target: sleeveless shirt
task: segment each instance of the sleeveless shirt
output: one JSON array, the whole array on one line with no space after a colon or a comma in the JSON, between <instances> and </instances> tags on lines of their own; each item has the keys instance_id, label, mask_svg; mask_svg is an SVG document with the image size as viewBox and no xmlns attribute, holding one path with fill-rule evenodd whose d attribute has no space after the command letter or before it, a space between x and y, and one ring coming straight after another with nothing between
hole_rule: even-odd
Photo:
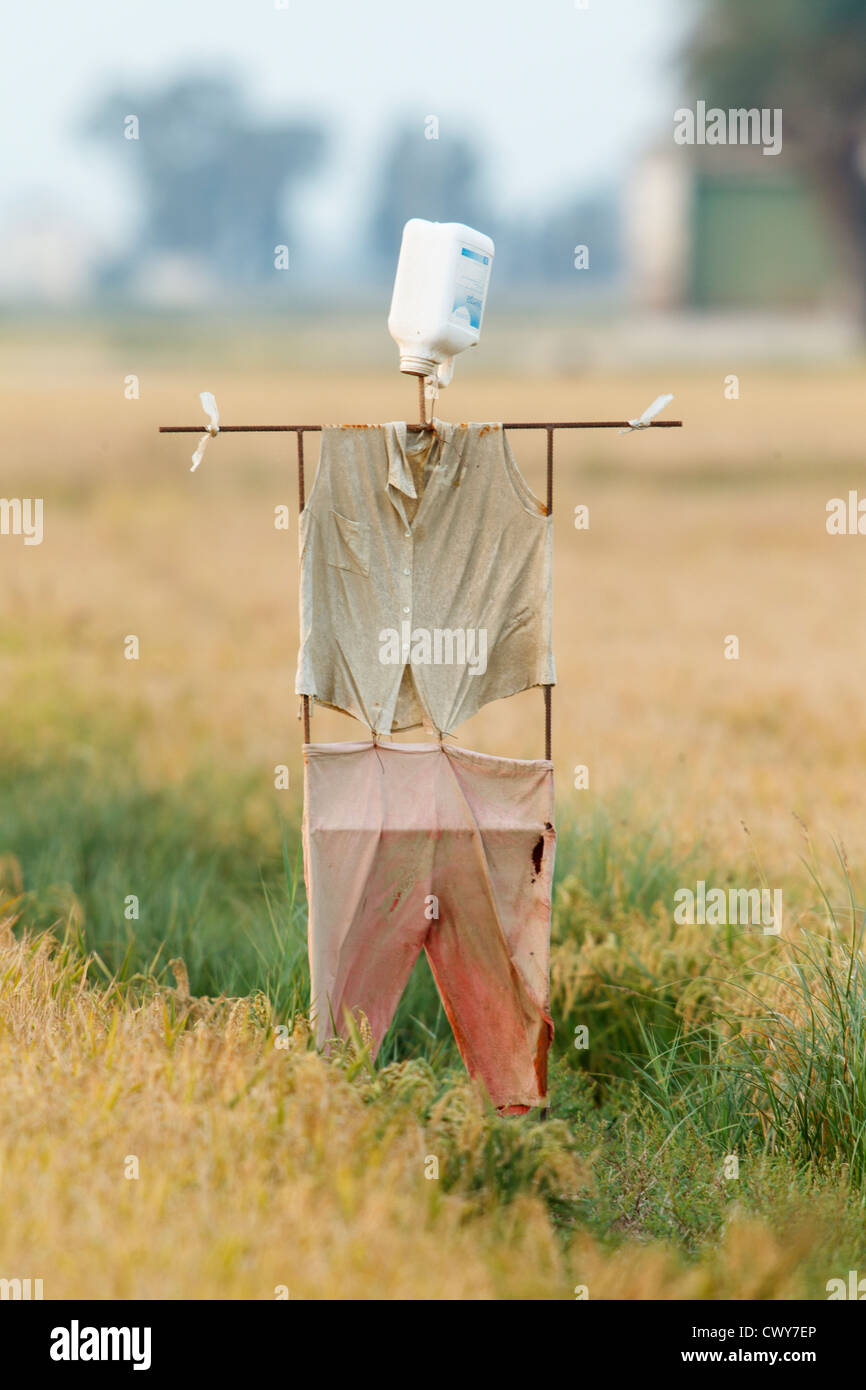
<instances>
[{"instance_id":1,"label":"sleeveless shirt","mask_svg":"<svg viewBox=\"0 0 866 1390\"><path fill-rule=\"evenodd\" d=\"M489 702L534 686L555 683L552 643L552 521L520 473L501 424L451 424L435 420L429 432L409 433L405 424L323 427L318 470L300 521L300 645L295 692L352 715L380 735L425 724L446 734Z\"/></svg>"}]
</instances>

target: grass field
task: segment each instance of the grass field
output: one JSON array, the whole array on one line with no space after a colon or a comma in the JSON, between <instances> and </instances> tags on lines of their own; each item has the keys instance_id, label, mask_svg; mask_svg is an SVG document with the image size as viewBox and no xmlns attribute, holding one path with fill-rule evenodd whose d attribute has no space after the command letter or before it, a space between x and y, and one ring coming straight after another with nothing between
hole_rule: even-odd
<instances>
[{"instance_id":1,"label":"grass field","mask_svg":"<svg viewBox=\"0 0 866 1390\"><path fill-rule=\"evenodd\" d=\"M0 535L0 923L0 1277L43 1277L46 1296L139 1297L460 1297L629 1298L824 1298L827 1280L866 1268L866 969L863 962L866 738L863 538L826 534L825 503L859 486L865 365L741 369L739 400L726 400L723 380L738 364L519 376L502 341L496 378L468 362L438 411L449 419L622 417L670 388L683 431L581 434L557 441L554 745L559 829L552 980L556 1034L551 1122L499 1120L467 1082L425 965L419 966L374 1068L359 1036L330 1064L315 1055L307 1035L306 907L299 859L301 738L293 687L297 639L296 529L275 530L274 507L295 504L294 444L279 436L221 437L190 475L193 437L157 436L158 423L196 423L200 389L215 391L224 423L415 418L414 384L375 361L358 370L345 348L265 326L178 322L8 325L0 334L2 495L45 498L43 545ZM677 924L673 894L696 884L783 890L783 931ZM465 746L512 756L539 756L544 745L541 694L530 692L486 709L458 733ZM514 452L537 491L543 486L543 440L519 436ZM360 725L317 710L314 739L356 738ZM194 1000L179 992L168 960L185 960ZM289 765L290 790L274 791L275 765ZM571 525L576 504L590 507L589 531ZM140 660L123 659L127 635L139 636ZM577 764L589 767L589 790L572 787ZM127 376L139 378L140 399L124 399ZM728 636L739 637L739 660L724 659Z\"/></svg>"}]
</instances>

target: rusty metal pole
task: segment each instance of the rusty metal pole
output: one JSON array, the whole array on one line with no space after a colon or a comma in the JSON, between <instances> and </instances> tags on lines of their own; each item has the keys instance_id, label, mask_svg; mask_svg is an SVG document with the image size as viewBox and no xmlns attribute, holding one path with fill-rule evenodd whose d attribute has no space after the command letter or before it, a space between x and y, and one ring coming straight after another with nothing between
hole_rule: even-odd
<instances>
[{"instance_id":1,"label":"rusty metal pole","mask_svg":"<svg viewBox=\"0 0 866 1390\"><path fill-rule=\"evenodd\" d=\"M546 430L547 442L546 465L546 508L548 516L552 516L553 504L553 465L554 429L548 426ZM550 761L552 756L552 689L551 685L544 685L545 726L545 759ZM539 1120L546 1123L550 1116L550 1104L540 1108Z\"/></svg>"},{"instance_id":2,"label":"rusty metal pole","mask_svg":"<svg viewBox=\"0 0 866 1390\"><path fill-rule=\"evenodd\" d=\"M298 477L299 517L305 507L305 481L304 458L303 431L297 430Z\"/></svg>"},{"instance_id":3,"label":"rusty metal pole","mask_svg":"<svg viewBox=\"0 0 866 1390\"><path fill-rule=\"evenodd\" d=\"M547 437L546 507L548 516L552 516L553 504L553 464L554 432L552 427L547 427L546 433ZM552 756L552 689L551 685L544 685L545 726L545 759L549 761Z\"/></svg>"},{"instance_id":4,"label":"rusty metal pole","mask_svg":"<svg viewBox=\"0 0 866 1390\"><path fill-rule=\"evenodd\" d=\"M526 421L502 422L502 428L508 430L528 429L537 430L580 429L627 429L631 422L627 420L600 420L592 421L530 422ZM322 424L291 424L277 425L257 424L253 425L221 425L219 431L220 435L229 433L322 432ZM201 424L186 426L158 426L158 433L175 434L202 434L206 427ZM682 420L652 420L648 426L653 429L681 428Z\"/></svg>"},{"instance_id":5,"label":"rusty metal pole","mask_svg":"<svg viewBox=\"0 0 866 1390\"><path fill-rule=\"evenodd\" d=\"M299 429L296 433L297 439L298 502L298 512L299 520L305 508L305 479L303 431ZM310 744L310 719L309 696L303 694L302 698L303 718L303 735L305 744Z\"/></svg>"}]
</instances>

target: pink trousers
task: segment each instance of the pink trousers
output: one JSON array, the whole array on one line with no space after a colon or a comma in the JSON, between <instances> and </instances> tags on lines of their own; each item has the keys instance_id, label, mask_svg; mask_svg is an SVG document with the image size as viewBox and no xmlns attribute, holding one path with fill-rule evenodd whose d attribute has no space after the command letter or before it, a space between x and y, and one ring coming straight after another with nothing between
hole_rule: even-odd
<instances>
[{"instance_id":1,"label":"pink trousers","mask_svg":"<svg viewBox=\"0 0 866 1390\"><path fill-rule=\"evenodd\" d=\"M360 1008L370 1023L375 1051L389 1027L417 956L424 949L468 1073L480 1078L496 1107L514 1114L546 1103L547 1056L553 1030L549 1009L549 930L555 839L553 824L553 770L550 761L514 761L440 744L362 743L305 745L304 864L308 898L312 1013L319 1045L345 1032L346 1015Z\"/></svg>"}]
</instances>

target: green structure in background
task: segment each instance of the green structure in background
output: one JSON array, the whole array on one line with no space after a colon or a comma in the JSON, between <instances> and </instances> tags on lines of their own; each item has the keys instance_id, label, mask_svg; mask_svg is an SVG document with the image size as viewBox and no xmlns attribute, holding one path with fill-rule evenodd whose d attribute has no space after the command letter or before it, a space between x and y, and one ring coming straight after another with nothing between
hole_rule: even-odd
<instances>
[{"instance_id":1,"label":"green structure in background","mask_svg":"<svg viewBox=\"0 0 866 1390\"><path fill-rule=\"evenodd\" d=\"M686 286L687 302L698 308L727 307L795 307L811 305L831 294L837 277L829 234L817 194L794 176L778 173L763 179L755 175L714 174L703 171L695 175L691 192L690 263Z\"/></svg>"}]
</instances>

